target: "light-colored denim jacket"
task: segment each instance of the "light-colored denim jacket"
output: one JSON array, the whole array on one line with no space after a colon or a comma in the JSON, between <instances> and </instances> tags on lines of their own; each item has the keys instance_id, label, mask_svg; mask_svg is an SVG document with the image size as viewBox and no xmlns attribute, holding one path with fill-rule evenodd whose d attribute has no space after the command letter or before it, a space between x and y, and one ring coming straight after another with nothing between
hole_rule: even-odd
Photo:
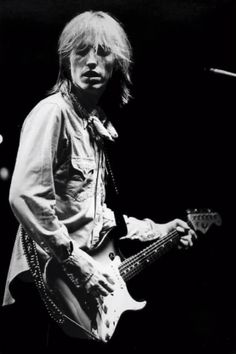
<instances>
[{"instance_id":1,"label":"light-colored denim jacket","mask_svg":"<svg viewBox=\"0 0 236 354\"><path fill-rule=\"evenodd\" d=\"M15 216L27 232L36 242L41 264L45 263L50 256L54 256L60 260L66 253L70 246L71 241L77 246L87 251L95 247L103 235L115 225L114 213L105 205L105 160L103 151L92 137L87 128L88 122L77 114L71 101L60 93L56 93L39 102L30 113L23 124L18 152L10 190L10 203ZM14 278L23 273L28 272L29 268L24 254L19 232L18 231L15 243L7 279L3 304L9 304L15 302L9 290L9 285ZM155 237L156 224L149 219L139 220L135 218L125 216L128 229L127 237L134 238L149 239Z\"/></svg>"}]
</instances>

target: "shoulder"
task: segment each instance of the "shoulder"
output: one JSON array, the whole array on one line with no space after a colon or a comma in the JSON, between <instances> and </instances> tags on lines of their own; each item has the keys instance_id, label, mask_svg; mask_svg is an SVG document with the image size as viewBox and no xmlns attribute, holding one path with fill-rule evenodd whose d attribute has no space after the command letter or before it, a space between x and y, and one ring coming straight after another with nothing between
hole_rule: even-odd
<instances>
[{"instance_id":1,"label":"shoulder","mask_svg":"<svg viewBox=\"0 0 236 354\"><path fill-rule=\"evenodd\" d=\"M49 96L39 101L32 109L29 113L25 120L24 124L27 122L32 121L30 122L37 121L38 123L41 121L47 120L48 121L52 120L63 121L65 115L70 109L69 105L65 100L61 94L62 93L57 93Z\"/></svg>"},{"instance_id":2,"label":"shoulder","mask_svg":"<svg viewBox=\"0 0 236 354\"><path fill-rule=\"evenodd\" d=\"M29 113L25 119L22 126L22 131L43 130L55 130L62 129L65 124L65 117L67 116L66 112L70 110L68 103L64 99L60 93L56 93L45 98L38 102Z\"/></svg>"},{"instance_id":3,"label":"shoulder","mask_svg":"<svg viewBox=\"0 0 236 354\"><path fill-rule=\"evenodd\" d=\"M69 109L69 106L65 99L63 97L61 93L55 93L45 98L38 102L31 112L46 108L51 109L49 108L53 108L59 112L61 111L62 112Z\"/></svg>"}]
</instances>

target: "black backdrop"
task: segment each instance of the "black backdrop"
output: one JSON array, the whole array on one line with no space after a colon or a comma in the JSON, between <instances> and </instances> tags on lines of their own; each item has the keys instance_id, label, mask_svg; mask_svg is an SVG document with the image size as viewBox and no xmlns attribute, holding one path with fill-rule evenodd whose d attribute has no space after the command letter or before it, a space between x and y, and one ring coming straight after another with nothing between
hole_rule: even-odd
<instances>
[{"instance_id":1,"label":"black backdrop","mask_svg":"<svg viewBox=\"0 0 236 354\"><path fill-rule=\"evenodd\" d=\"M223 354L230 353L235 349L234 248L233 214L234 190L233 119L235 114L234 97L236 78L208 72L210 67L236 72L236 41L235 26L236 8L233 1L196 1L170 0L166 1L140 0L135 1L107 0L65 1L60 0L38 1L1 0L1 115L0 132L4 139L0 147L0 167L7 167L11 175L14 165L21 124L29 111L55 82L58 70L56 49L58 36L64 25L72 16L84 10L93 9L109 11L123 22L134 49L134 62L132 74L134 98L129 105L121 111L112 112L119 119L117 125L120 135L120 140L114 152L114 170L118 173L125 214L152 218L162 223L176 217L184 217L185 208L206 207L213 208L221 214L223 223L221 228L214 228L189 251L171 254L161 261L144 276L139 284L134 284L134 289L150 301L145 311L134 317L139 326L135 327L137 343L132 342L134 352L149 345L161 350L164 346L192 353L218 352ZM0 180L1 205L1 295L17 225L8 205L8 192L10 180ZM126 317L123 326L128 333L131 322ZM113 111L111 101L108 110Z\"/></svg>"}]
</instances>

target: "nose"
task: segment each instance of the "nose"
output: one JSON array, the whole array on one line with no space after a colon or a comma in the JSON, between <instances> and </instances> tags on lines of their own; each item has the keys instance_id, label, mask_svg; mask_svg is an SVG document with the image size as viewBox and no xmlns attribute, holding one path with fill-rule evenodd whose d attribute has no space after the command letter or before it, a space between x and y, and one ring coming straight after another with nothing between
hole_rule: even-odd
<instances>
[{"instance_id":1,"label":"nose","mask_svg":"<svg viewBox=\"0 0 236 354\"><path fill-rule=\"evenodd\" d=\"M91 69L95 68L97 65L97 55L94 49L92 47L87 54L87 58L86 62L87 66Z\"/></svg>"}]
</instances>

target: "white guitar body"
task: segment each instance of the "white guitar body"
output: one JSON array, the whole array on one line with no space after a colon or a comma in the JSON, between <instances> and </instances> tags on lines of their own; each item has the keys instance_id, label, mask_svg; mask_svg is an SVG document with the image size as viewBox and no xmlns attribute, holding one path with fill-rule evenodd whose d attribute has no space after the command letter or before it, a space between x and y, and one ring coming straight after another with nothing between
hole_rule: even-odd
<instances>
[{"instance_id":1,"label":"white guitar body","mask_svg":"<svg viewBox=\"0 0 236 354\"><path fill-rule=\"evenodd\" d=\"M116 253L113 242L109 240L105 240L99 249L99 251L92 254L93 258L105 266L110 268L115 279L115 289L113 293L98 299L92 298L88 299L88 295L82 291L79 291L72 286L58 266L49 262L44 275L47 286L54 298L55 303L60 307L64 314L65 322L61 325L64 332L73 337L95 339L105 342L109 341L115 330L120 317L125 311L132 310L140 310L146 305L146 301L138 302L133 299L128 292L126 284L120 275L118 267L121 263L120 257Z\"/></svg>"},{"instance_id":2,"label":"white guitar body","mask_svg":"<svg viewBox=\"0 0 236 354\"><path fill-rule=\"evenodd\" d=\"M93 339L105 342L109 341L115 330L120 317L125 311L132 310L140 310L146 305L145 301L139 302L135 301L130 295L127 289L125 281L127 281L136 275L146 267L158 259L170 249L178 245L180 235L175 229L169 233L153 242L134 255L122 261L117 253L113 242L107 237L100 242L97 250L90 254L93 258L104 266L109 267L115 280L115 289L113 293L107 296L97 299L90 294L87 294L83 286L76 288L55 261L50 260L45 268L44 281L52 299L61 313L64 320L61 326L65 333L73 337ZM196 230L206 233L211 225L221 226L221 218L219 214L208 210L203 212L192 211L188 210L188 223Z\"/></svg>"}]
</instances>

